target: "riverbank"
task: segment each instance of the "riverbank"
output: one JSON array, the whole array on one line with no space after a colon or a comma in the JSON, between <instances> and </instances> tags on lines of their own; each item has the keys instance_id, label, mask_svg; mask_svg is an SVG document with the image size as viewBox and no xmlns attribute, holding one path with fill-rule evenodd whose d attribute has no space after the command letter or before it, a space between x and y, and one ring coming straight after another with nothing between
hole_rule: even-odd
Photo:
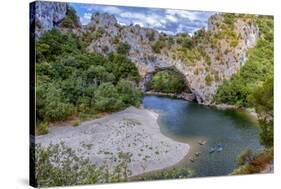
<instances>
[{"instance_id":1,"label":"riverbank","mask_svg":"<svg viewBox=\"0 0 281 189\"><path fill-rule=\"evenodd\" d=\"M258 121L258 115L255 110L254 108L245 108L239 107L235 105L223 104L210 104L207 106L213 107L217 109L222 110L233 109L242 111L246 113L251 116L254 120Z\"/></svg>"},{"instance_id":2,"label":"riverbank","mask_svg":"<svg viewBox=\"0 0 281 189\"><path fill-rule=\"evenodd\" d=\"M50 144L55 144L63 141L65 145L78 151L84 156L89 158L93 163L99 166L107 165L110 169L117 165L119 157L125 155L131 159L128 162L128 168L133 176L156 170L162 169L174 165L184 158L189 153L189 145L184 143L177 142L161 134L159 125L157 124L158 114L152 111L144 109L139 109L132 107L130 107L125 110L91 121L83 122L80 126L74 127L70 125L62 127L53 127L49 129L49 133L46 135L36 137L36 143L39 143L46 147Z\"/></svg>"},{"instance_id":3,"label":"riverbank","mask_svg":"<svg viewBox=\"0 0 281 189\"><path fill-rule=\"evenodd\" d=\"M195 100L195 96L191 93L184 93L184 92L179 94L171 93L156 92L152 91L147 91L143 94L151 96L152 95L161 96L175 98L181 99L189 101L193 101Z\"/></svg>"}]
</instances>

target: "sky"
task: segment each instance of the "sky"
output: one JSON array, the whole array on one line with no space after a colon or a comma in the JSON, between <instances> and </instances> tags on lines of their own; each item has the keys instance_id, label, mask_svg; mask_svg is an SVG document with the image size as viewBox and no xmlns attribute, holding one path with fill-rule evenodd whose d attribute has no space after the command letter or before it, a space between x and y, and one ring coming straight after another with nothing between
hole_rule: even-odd
<instances>
[{"instance_id":1,"label":"sky","mask_svg":"<svg viewBox=\"0 0 281 189\"><path fill-rule=\"evenodd\" d=\"M138 24L142 27L152 28L157 30L168 34L187 33L191 34L195 31L203 27L207 28L208 18L216 12L196 11L183 10L167 9L147 8L133 7L117 6L101 5L89 4L71 3L70 5L76 10L77 14L80 18L81 24L86 25L90 20L92 14L98 12L102 13L106 13L114 15L120 25L128 25L132 24L134 25Z\"/></svg>"}]
</instances>

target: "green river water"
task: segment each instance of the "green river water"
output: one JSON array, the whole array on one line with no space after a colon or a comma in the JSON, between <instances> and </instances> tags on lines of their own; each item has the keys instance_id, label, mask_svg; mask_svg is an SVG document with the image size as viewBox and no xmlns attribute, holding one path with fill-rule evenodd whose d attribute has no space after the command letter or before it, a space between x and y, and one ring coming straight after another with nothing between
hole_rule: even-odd
<instances>
[{"instance_id":1,"label":"green river water","mask_svg":"<svg viewBox=\"0 0 281 189\"><path fill-rule=\"evenodd\" d=\"M260 152L263 148L259 142L259 129L255 120L245 112L234 110L220 110L197 104L197 103L177 99L154 96L145 96L143 100L144 108L154 110L160 114L159 121L161 132L168 137L180 142L188 143L190 146L190 151L185 158L174 167L191 167L195 174L195 177L210 176L218 176L227 175L232 172L237 165L237 158L244 149L249 148L256 152ZM192 163L189 158L194 157L196 152L200 152L200 156ZM208 142L204 145L197 144L198 142L203 140ZM221 149L210 153L213 149Z\"/></svg>"}]
</instances>

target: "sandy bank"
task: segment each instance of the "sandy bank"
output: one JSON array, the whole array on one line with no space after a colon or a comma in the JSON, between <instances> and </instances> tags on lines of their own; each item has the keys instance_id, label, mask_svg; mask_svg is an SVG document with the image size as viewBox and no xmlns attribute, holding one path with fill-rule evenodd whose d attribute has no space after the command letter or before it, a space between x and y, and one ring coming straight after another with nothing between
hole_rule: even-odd
<instances>
[{"instance_id":1,"label":"sandy bank","mask_svg":"<svg viewBox=\"0 0 281 189\"><path fill-rule=\"evenodd\" d=\"M76 127L69 126L65 127L55 127L49 129L49 134L36 137L36 143L40 143L45 146L58 143L62 141L69 147L82 150L80 152L89 157L92 162L98 165L102 165L106 164L110 167L116 166L116 159L118 159L118 154L123 153L127 153L131 155L131 162L128 163L128 169L132 172L132 176L155 170L162 169L174 165L185 157L189 150L189 146L190 145L174 141L161 134L159 126L157 123L158 114L149 110L130 107L123 111L92 121L83 122L80 126Z\"/></svg>"}]
</instances>

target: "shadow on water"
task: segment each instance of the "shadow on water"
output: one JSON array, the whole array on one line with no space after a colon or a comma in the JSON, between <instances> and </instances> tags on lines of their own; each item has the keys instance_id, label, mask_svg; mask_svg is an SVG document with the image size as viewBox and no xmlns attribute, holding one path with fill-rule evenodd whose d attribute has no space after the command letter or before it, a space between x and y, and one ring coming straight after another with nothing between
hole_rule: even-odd
<instances>
[{"instance_id":1,"label":"shadow on water","mask_svg":"<svg viewBox=\"0 0 281 189\"><path fill-rule=\"evenodd\" d=\"M260 151L264 148L259 144L259 129L257 126L257 122L250 118L245 112L236 110L220 110L213 108L182 100L155 96L145 96L143 100L144 108L154 110L160 114L159 120L160 129L163 134L177 141L187 143L190 145L190 151L186 157L179 163L175 166L183 167L182 166L193 168L197 177L204 176L218 176L230 174L236 166L237 158L244 149L249 148L256 152ZM198 156L194 162L190 162L190 157L194 157L195 152L200 152L200 156ZM201 145L197 142L204 140L208 142L205 145ZM217 149L213 152L209 152L213 149Z\"/></svg>"}]
</instances>

